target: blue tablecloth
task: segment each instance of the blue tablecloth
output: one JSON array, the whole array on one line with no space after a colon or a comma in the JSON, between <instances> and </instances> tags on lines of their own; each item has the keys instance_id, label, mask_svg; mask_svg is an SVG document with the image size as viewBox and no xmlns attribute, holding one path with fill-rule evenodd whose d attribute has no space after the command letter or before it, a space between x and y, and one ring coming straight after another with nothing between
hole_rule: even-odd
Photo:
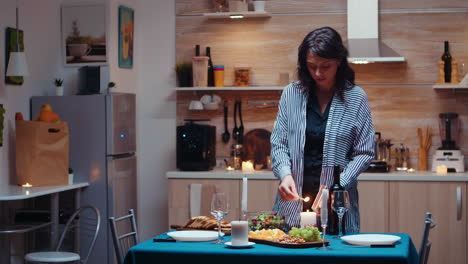
<instances>
[{"instance_id":1,"label":"blue tablecloth","mask_svg":"<svg viewBox=\"0 0 468 264\"><path fill-rule=\"evenodd\" d=\"M131 248L125 258L125 264L168 263L204 263L208 263L265 264L271 264L280 263L284 264L301 263L317 263L324 264L328 263L341 264L364 264L368 263L381 264L417 264L418 260L417 252L411 239L408 234L397 233L392 235L400 236L401 240L392 248L374 248L349 245L341 240L332 238L330 240L330 246L334 250L326 251L317 250L316 248L294 249L283 248L260 244L255 244L252 248L238 249L229 248L224 245L213 244L210 242L155 242L151 239L141 243ZM156 238L167 238L166 233ZM226 236L225 240L230 242L230 236Z\"/></svg>"}]
</instances>

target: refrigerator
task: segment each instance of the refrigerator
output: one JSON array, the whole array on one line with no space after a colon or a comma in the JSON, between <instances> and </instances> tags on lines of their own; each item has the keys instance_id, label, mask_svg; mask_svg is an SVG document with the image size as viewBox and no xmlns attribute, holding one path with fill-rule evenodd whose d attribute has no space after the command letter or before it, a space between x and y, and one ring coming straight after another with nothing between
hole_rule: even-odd
<instances>
[{"instance_id":1,"label":"refrigerator","mask_svg":"<svg viewBox=\"0 0 468 264\"><path fill-rule=\"evenodd\" d=\"M137 177L136 138L136 98L135 94L125 93L111 93L107 94L61 96L36 96L31 98L31 119L34 120L43 104L50 104L54 112L58 114L60 119L68 123L70 136L70 166L73 170L74 182L89 182L90 186L83 189L80 196L81 205L92 204L99 209L101 216L101 226L95 247L87 263L114 263L115 255L108 220L110 216L121 216L127 214L129 209L137 209L136 181ZM80 238L83 250L88 246L84 243L90 236L85 230L80 230Z\"/></svg>"}]
</instances>

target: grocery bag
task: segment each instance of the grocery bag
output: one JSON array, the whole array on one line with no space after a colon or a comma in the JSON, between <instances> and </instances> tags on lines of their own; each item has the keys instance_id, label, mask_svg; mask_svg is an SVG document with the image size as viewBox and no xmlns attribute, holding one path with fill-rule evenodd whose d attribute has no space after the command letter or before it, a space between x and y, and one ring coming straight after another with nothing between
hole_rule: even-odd
<instances>
[{"instance_id":1,"label":"grocery bag","mask_svg":"<svg viewBox=\"0 0 468 264\"><path fill-rule=\"evenodd\" d=\"M67 123L62 121L58 123L35 121L16 120L16 167L17 183L21 185L28 183L33 186L64 185L68 184L69 152L69 131Z\"/></svg>"}]
</instances>

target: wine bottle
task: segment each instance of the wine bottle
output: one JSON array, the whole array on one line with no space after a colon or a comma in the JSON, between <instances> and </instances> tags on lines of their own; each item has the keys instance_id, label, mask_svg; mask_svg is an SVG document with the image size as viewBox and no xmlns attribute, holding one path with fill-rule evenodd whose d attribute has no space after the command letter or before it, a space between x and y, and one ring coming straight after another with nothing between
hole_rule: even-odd
<instances>
[{"instance_id":1,"label":"wine bottle","mask_svg":"<svg viewBox=\"0 0 468 264\"><path fill-rule=\"evenodd\" d=\"M337 235L339 232L339 226L338 228L339 223L338 216L334 210L332 210L332 199L329 199L329 209L328 213L329 215L328 219L329 219L328 229L329 229L328 233L332 235ZM336 191L342 191L345 189L341 186L340 182L340 178L341 170L340 166L334 166L334 170L333 175L334 179L334 183L330 191L331 196Z\"/></svg>"},{"instance_id":2,"label":"wine bottle","mask_svg":"<svg viewBox=\"0 0 468 264\"><path fill-rule=\"evenodd\" d=\"M444 79L446 83L450 83L451 82L452 60L451 53L450 55L449 48L449 43L450 42L446 41L444 43L444 52L441 58L444 63Z\"/></svg>"},{"instance_id":3,"label":"wine bottle","mask_svg":"<svg viewBox=\"0 0 468 264\"><path fill-rule=\"evenodd\" d=\"M213 87L214 85L214 70L212 60L211 58L210 47L206 47L206 55L209 59L208 60L208 86Z\"/></svg>"}]
</instances>

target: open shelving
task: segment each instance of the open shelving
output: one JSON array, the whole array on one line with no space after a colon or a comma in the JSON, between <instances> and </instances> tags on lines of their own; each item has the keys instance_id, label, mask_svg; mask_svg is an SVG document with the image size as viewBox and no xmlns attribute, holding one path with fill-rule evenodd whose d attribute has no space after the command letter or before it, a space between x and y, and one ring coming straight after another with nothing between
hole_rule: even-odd
<instances>
[{"instance_id":1,"label":"open shelving","mask_svg":"<svg viewBox=\"0 0 468 264\"><path fill-rule=\"evenodd\" d=\"M242 16L243 19L244 18L266 18L271 16L268 12L262 11L264 12L250 11L246 11L244 12L219 12L207 13L203 13L203 17L204 16L209 19L227 19L234 18L231 16ZM234 17L237 18L241 18L241 17Z\"/></svg>"},{"instance_id":2,"label":"open shelving","mask_svg":"<svg viewBox=\"0 0 468 264\"><path fill-rule=\"evenodd\" d=\"M279 90L279 91L283 90L284 86L258 86L238 87L229 86L225 87L176 87L176 91L264 91Z\"/></svg>"},{"instance_id":3,"label":"open shelving","mask_svg":"<svg viewBox=\"0 0 468 264\"><path fill-rule=\"evenodd\" d=\"M432 88L437 89L468 89L468 85L464 84L458 84L454 85L446 84L437 84L432 86L434 87Z\"/></svg>"}]
</instances>

